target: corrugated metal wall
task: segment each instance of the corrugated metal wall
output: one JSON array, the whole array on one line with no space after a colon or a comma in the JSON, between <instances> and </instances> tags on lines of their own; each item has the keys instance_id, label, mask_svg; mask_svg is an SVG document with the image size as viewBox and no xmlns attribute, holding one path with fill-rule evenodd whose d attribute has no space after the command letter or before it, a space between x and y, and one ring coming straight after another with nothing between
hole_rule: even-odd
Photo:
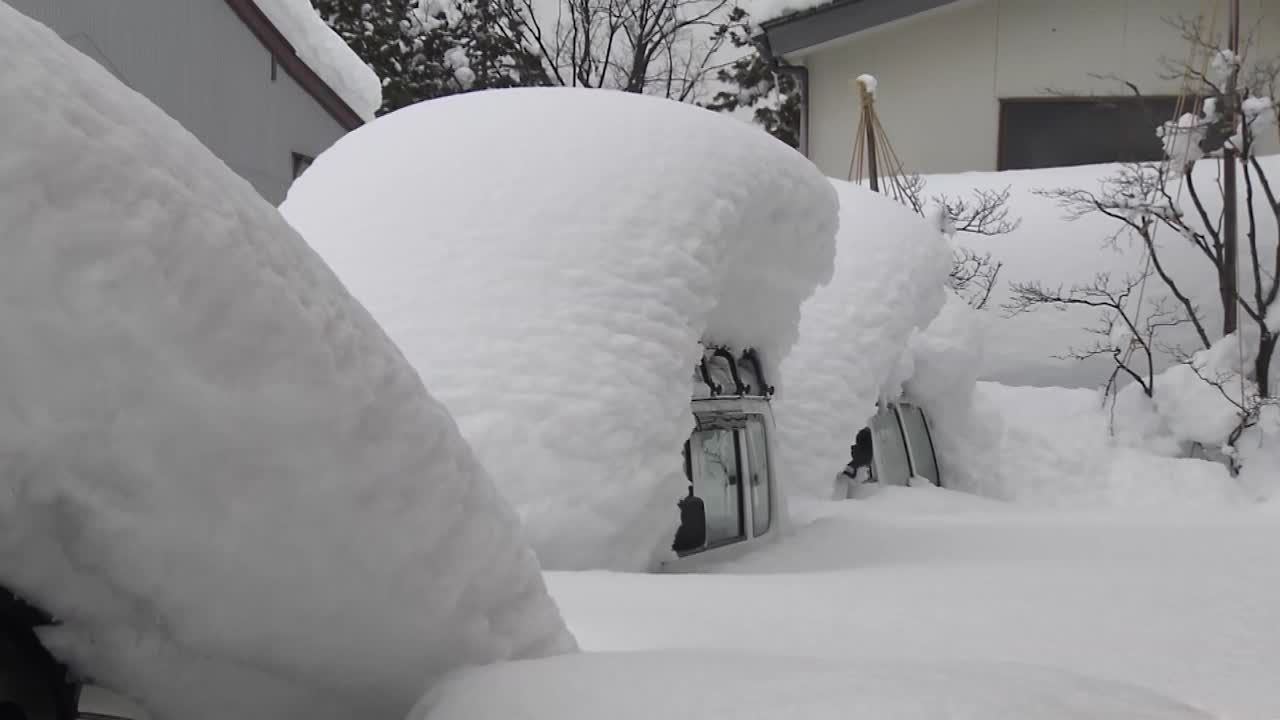
<instances>
[{"instance_id":1,"label":"corrugated metal wall","mask_svg":"<svg viewBox=\"0 0 1280 720\"><path fill-rule=\"evenodd\" d=\"M222 0L3 0L16 9L50 26L72 45L101 63L129 86L150 98L189 130L272 203L281 203L292 180L294 152L315 157L344 134L344 129L282 69L274 70L270 54Z\"/></svg>"}]
</instances>

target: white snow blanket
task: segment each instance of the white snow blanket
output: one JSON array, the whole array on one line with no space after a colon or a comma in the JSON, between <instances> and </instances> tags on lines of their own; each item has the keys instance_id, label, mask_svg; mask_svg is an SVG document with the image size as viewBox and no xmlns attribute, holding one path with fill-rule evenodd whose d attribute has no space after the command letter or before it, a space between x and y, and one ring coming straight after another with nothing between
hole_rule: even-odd
<instances>
[{"instance_id":1,"label":"white snow blanket","mask_svg":"<svg viewBox=\"0 0 1280 720\"><path fill-rule=\"evenodd\" d=\"M782 365L786 386L776 402L775 418L778 426L784 480L792 490L829 498L832 479L849 460L849 446L876 410L876 401L896 370L915 329L928 325L945 301L945 283L952 259L945 238L934 226L900 203L851 183L832 180L840 199L840 233L833 281L815 293L802 307L801 339Z\"/></svg>"},{"instance_id":2,"label":"white snow blanket","mask_svg":"<svg viewBox=\"0 0 1280 720\"><path fill-rule=\"evenodd\" d=\"M309 0L255 0L256 5L288 41L300 59L305 63L364 120L372 120L382 103L381 81L376 74L319 15Z\"/></svg>"},{"instance_id":3,"label":"white snow blanket","mask_svg":"<svg viewBox=\"0 0 1280 720\"><path fill-rule=\"evenodd\" d=\"M294 186L281 210L387 329L450 411L509 501L517 507L544 567L644 569L669 547L684 486L680 449L692 428L690 389L700 341L760 349L770 382L785 387L775 368L796 339L800 303L831 276L837 215L836 193L808 161L757 129L698 108L631 94L574 89L528 89L485 92L431 101L387 115L339 140Z\"/></svg>"},{"instance_id":4,"label":"white snow blanket","mask_svg":"<svg viewBox=\"0 0 1280 720\"><path fill-rule=\"evenodd\" d=\"M1067 706L1035 708L1010 716L1039 720L1074 707L1074 718L1114 717L1118 705L1088 705L1088 700L1128 696L1135 702L1122 717L1160 717L1161 704L1141 705L1140 695L1119 689L1140 687L1233 720L1280 718L1280 606L1280 565L1273 561L1280 538L1280 515L1237 509L1158 513L1113 510L1081 512L1040 511L943 489L866 486L859 501L792 503L794 533L707 574L671 576L598 573L548 573L548 584L584 650L582 665L598 652L703 649L730 657L677 668L664 690L698 709L737 705L737 718L860 717L859 697L886 705L865 707L866 718L999 718L1009 706L983 704L988 691L1015 701L1050 688ZM778 661L759 674L734 663L756 654L833 660L826 670L811 668L815 679L853 662L854 669L801 694L802 670ZM897 715L887 710L935 700L949 687L956 692L956 714ZM844 703L845 715L785 711L767 696L776 687L777 702L821 702L825 695ZM1105 686L1083 680L1073 691L1069 679L994 667L989 662L1058 669L1108 682ZM715 717L714 713L668 711L661 698L630 697L658 710L645 717ZM935 672L910 672L915 663L957 670L958 688ZM617 686L650 673L638 662L631 673L618 669ZM586 669L576 677L581 699L596 684ZM736 682L716 685L721 666ZM507 669L496 665L480 675L492 679ZM622 710L580 717L630 717ZM657 697L664 689L635 680ZM540 662L525 665L530 676L538 676ZM450 681L440 686L451 693L460 686ZM611 684L603 693L628 692Z\"/></svg>"},{"instance_id":5,"label":"white snow blanket","mask_svg":"<svg viewBox=\"0 0 1280 720\"><path fill-rule=\"evenodd\" d=\"M1035 667L981 662L897 662L890 660L833 661L723 652L604 653L509 664L462 673L442 686L441 693L426 699L413 720L505 720L516 717L532 720L651 720L655 718L729 720L744 718L793 718L807 720L1013 720L1209 720L1206 713L1133 686Z\"/></svg>"},{"instance_id":6,"label":"white snow blanket","mask_svg":"<svg viewBox=\"0 0 1280 720\"><path fill-rule=\"evenodd\" d=\"M436 677L457 666L566 651L573 646L516 523L449 417L384 333L276 211L174 121L49 31L0 3L0 375L0 581L63 621L44 638L56 654L101 683L137 697L161 719L401 718Z\"/></svg>"}]
</instances>

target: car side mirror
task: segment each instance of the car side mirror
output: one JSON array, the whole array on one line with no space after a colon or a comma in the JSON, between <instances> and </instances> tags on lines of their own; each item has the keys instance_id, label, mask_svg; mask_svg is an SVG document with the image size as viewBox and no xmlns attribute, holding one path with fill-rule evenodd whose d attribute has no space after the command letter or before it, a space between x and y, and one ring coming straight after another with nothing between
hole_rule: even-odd
<instances>
[{"instance_id":1,"label":"car side mirror","mask_svg":"<svg viewBox=\"0 0 1280 720\"><path fill-rule=\"evenodd\" d=\"M131 699L96 685L81 685L78 690L75 717L79 720L151 720L151 715Z\"/></svg>"}]
</instances>

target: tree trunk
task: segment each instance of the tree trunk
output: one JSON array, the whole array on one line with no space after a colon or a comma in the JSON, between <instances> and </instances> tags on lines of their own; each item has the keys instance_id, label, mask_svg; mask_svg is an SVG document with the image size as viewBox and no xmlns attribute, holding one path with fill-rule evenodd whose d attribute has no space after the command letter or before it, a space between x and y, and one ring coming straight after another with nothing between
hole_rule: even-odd
<instances>
[{"instance_id":1,"label":"tree trunk","mask_svg":"<svg viewBox=\"0 0 1280 720\"><path fill-rule=\"evenodd\" d=\"M1238 282L1237 278L1239 233L1238 224L1238 184L1237 171L1238 151L1229 142L1223 151L1223 251L1219 279L1222 292L1224 316L1224 336L1236 331L1238 325ZM1239 83L1239 69L1240 33L1239 0L1229 0L1229 45L1234 63L1224 100L1224 119L1230 132L1237 126L1240 108Z\"/></svg>"},{"instance_id":2,"label":"tree trunk","mask_svg":"<svg viewBox=\"0 0 1280 720\"><path fill-rule=\"evenodd\" d=\"M1238 327L1238 295L1237 280L1235 270L1237 260L1233 242L1228 247L1229 260L1218 268L1218 283L1223 313L1223 329L1222 333L1224 337L1236 331Z\"/></svg>"},{"instance_id":3,"label":"tree trunk","mask_svg":"<svg viewBox=\"0 0 1280 720\"><path fill-rule=\"evenodd\" d=\"M1270 384L1270 368L1278 340L1280 340L1280 336L1264 331L1260 340L1258 356L1255 362L1255 377L1260 395L1264 398L1272 398Z\"/></svg>"}]
</instances>

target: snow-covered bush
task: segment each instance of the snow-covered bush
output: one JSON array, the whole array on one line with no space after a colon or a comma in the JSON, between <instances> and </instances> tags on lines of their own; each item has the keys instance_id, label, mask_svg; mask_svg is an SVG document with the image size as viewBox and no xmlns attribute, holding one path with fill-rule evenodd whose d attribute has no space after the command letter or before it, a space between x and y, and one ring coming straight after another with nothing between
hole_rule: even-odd
<instances>
[{"instance_id":1,"label":"snow-covered bush","mask_svg":"<svg viewBox=\"0 0 1280 720\"><path fill-rule=\"evenodd\" d=\"M141 700L160 719L402 718L425 688L455 666L554 653L574 647L516 522L448 415L375 322L271 206L170 118L48 30L0 3L0 452L0 583L47 610L61 622L42 636L53 652L83 674Z\"/></svg>"},{"instance_id":2,"label":"snow-covered bush","mask_svg":"<svg viewBox=\"0 0 1280 720\"><path fill-rule=\"evenodd\" d=\"M509 501L516 506L544 566L565 569L596 567L642 569L669 548L685 483L680 451L694 425L689 402L700 341L760 349L769 380L783 393L787 382L775 369L796 339L800 303L831 276L837 215L835 192L810 162L758 130L705 110L640 95L573 89L525 89L481 92L423 103L385 116L336 143L296 184L281 210L383 324L450 411Z\"/></svg>"}]
</instances>

